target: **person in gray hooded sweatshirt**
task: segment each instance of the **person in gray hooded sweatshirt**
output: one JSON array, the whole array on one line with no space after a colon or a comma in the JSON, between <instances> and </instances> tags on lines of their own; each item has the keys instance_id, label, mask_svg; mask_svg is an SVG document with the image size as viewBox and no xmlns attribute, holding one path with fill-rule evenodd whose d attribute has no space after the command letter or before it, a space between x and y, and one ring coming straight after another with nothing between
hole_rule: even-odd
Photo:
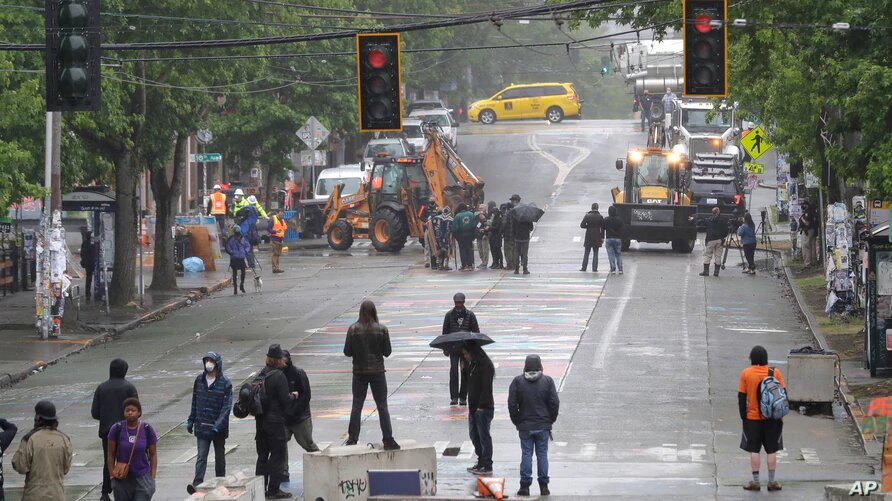
<instances>
[{"instance_id":1,"label":"person in gray hooded sweatshirt","mask_svg":"<svg viewBox=\"0 0 892 501\"><path fill-rule=\"evenodd\" d=\"M524 373L515 377L509 388L508 403L510 419L519 432L522 454L520 466L520 488L517 493L518 496L530 496L529 488L532 483L532 457L534 449L537 457L537 474L541 496L550 494L548 487L549 480L547 451L550 431L559 414L559 399L553 379L543 374L543 367L539 355L528 355L525 360Z\"/></svg>"}]
</instances>

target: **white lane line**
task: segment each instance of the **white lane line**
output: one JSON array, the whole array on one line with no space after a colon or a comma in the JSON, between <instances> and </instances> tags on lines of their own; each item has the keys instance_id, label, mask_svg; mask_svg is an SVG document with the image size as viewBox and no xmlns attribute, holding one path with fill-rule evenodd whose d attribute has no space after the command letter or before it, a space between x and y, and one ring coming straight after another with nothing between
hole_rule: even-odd
<instances>
[{"instance_id":1,"label":"white lane line","mask_svg":"<svg viewBox=\"0 0 892 501\"><path fill-rule=\"evenodd\" d=\"M623 293L617 302L610 320L602 332L596 352L593 358L592 367L596 369L603 369L606 361L608 351L613 339L617 334L626 306L629 302L634 283L637 267L633 267L630 272L621 276L614 276L617 280L621 280L625 282Z\"/></svg>"},{"instance_id":2,"label":"white lane line","mask_svg":"<svg viewBox=\"0 0 892 501\"><path fill-rule=\"evenodd\" d=\"M582 241L582 237L578 236L576 236L573 238L573 242L576 243L578 243Z\"/></svg>"},{"instance_id":3,"label":"white lane line","mask_svg":"<svg viewBox=\"0 0 892 501\"><path fill-rule=\"evenodd\" d=\"M583 147L559 144L555 145L546 145L550 146L570 148L576 151L576 155L573 159L566 163L541 148L537 143L535 134L528 135L528 143L529 147L541 156L558 167L559 172L554 181L554 186L561 186L574 167L589 157L591 150Z\"/></svg>"},{"instance_id":4,"label":"white lane line","mask_svg":"<svg viewBox=\"0 0 892 501\"><path fill-rule=\"evenodd\" d=\"M723 329L725 330L741 332L750 332L773 333L785 333L789 331L784 330L775 329L759 328L736 328L724 327Z\"/></svg>"},{"instance_id":5,"label":"white lane line","mask_svg":"<svg viewBox=\"0 0 892 501\"><path fill-rule=\"evenodd\" d=\"M540 238L539 236L533 236L530 238L530 242L533 243L538 242Z\"/></svg>"},{"instance_id":6,"label":"white lane line","mask_svg":"<svg viewBox=\"0 0 892 501\"><path fill-rule=\"evenodd\" d=\"M434 443L434 445L435 451L437 456L443 455L442 454L448 446L449 445L449 441L438 441Z\"/></svg>"}]
</instances>

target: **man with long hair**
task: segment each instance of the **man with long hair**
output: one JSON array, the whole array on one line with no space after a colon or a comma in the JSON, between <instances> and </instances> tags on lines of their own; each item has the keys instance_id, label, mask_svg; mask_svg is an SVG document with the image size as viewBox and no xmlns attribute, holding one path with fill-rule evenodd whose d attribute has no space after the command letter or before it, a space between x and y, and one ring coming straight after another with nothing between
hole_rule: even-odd
<instances>
[{"instance_id":1,"label":"man with long hair","mask_svg":"<svg viewBox=\"0 0 892 501\"><path fill-rule=\"evenodd\" d=\"M43 400L35 405L34 428L22 438L18 449L13 456L12 465L16 472L26 476L22 501L64 501L64 479L71 467L73 455L70 439L67 435L58 430L58 420L55 406L51 401Z\"/></svg>"},{"instance_id":2,"label":"man with long hair","mask_svg":"<svg viewBox=\"0 0 892 501\"><path fill-rule=\"evenodd\" d=\"M348 438L344 445L357 445L360 431L362 409L370 387L376 405L383 437L383 446L385 450L395 450L400 448L393 435L387 401L387 386L385 374L384 358L389 357L392 350L387 327L379 323L376 307L372 301L364 300L360 306L358 321L349 327L344 346L344 356L352 357L353 369L352 391L353 399L351 414L348 429Z\"/></svg>"}]
</instances>

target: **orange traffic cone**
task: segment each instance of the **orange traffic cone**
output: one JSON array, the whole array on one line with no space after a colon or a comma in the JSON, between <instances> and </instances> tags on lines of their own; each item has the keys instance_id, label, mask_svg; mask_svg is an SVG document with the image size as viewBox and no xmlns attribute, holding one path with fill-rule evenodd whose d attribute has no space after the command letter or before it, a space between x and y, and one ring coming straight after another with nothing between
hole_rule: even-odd
<instances>
[{"instance_id":1,"label":"orange traffic cone","mask_svg":"<svg viewBox=\"0 0 892 501\"><path fill-rule=\"evenodd\" d=\"M496 500L502 500L503 498L504 487L506 479L504 478L478 477L478 494L481 496L494 496Z\"/></svg>"}]
</instances>

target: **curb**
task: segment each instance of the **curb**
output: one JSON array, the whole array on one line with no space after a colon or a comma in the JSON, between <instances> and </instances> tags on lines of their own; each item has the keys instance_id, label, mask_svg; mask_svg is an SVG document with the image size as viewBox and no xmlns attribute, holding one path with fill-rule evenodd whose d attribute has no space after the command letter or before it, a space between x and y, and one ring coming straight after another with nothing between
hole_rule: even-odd
<instances>
[{"instance_id":1,"label":"curb","mask_svg":"<svg viewBox=\"0 0 892 501\"><path fill-rule=\"evenodd\" d=\"M215 292L227 287L231 282L231 276L209 287L203 287L190 291L186 296L168 303L128 323L112 328L99 328L101 333L82 346L61 355L49 361L43 361L17 373L0 375L0 388L10 386L27 378L35 372L41 372L46 368L53 365L66 358L94 346L105 343L125 332L136 328L144 324L161 319L167 314L198 301Z\"/></svg>"},{"instance_id":2,"label":"curb","mask_svg":"<svg viewBox=\"0 0 892 501\"><path fill-rule=\"evenodd\" d=\"M858 405L853 395L849 392L847 382L840 366L840 378L836 380L836 385L845 407L847 413L855 424L860 444L864 453L870 456L878 456L882 454L882 450L874 450L878 445L876 439L872 434L862 431L860 424L864 418L864 414ZM829 350L829 345L826 339L817 327L816 319L806 305L801 293L791 279L792 273L786 262L786 256L780 251L773 251L780 255L783 266L784 276L789 286L792 291L798 307L805 318L809 330L822 350Z\"/></svg>"}]
</instances>

